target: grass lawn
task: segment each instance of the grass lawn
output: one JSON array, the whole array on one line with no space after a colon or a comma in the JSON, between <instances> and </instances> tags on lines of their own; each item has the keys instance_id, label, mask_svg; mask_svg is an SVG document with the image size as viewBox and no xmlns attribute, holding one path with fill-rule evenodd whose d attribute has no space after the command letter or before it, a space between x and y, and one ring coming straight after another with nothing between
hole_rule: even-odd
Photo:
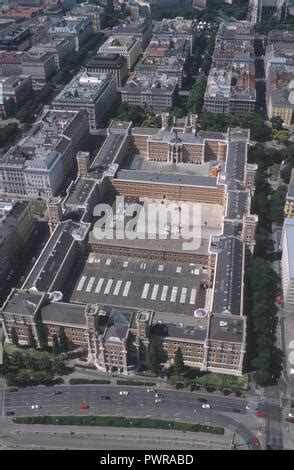
<instances>
[{"instance_id":1,"label":"grass lawn","mask_svg":"<svg viewBox=\"0 0 294 470\"><path fill-rule=\"evenodd\" d=\"M238 377L229 375L212 373L207 374L202 376L196 379L196 383L204 386L207 385L212 386L218 389L228 388L232 390L244 389L248 389L248 375L246 374L241 377Z\"/></svg>"},{"instance_id":2,"label":"grass lawn","mask_svg":"<svg viewBox=\"0 0 294 470\"><path fill-rule=\"evenodd\" d=\"M103 426L126 427L144 428L165 429L181 430L195 432L203 432L222 435L224 434L224 428L204 425L181 422L163 420L142 418L131 418L107 416L34 416L32 417L16 417L13 422L20 424L36 424L67 425L90 426Z\"/></svg>"}]
</instances>

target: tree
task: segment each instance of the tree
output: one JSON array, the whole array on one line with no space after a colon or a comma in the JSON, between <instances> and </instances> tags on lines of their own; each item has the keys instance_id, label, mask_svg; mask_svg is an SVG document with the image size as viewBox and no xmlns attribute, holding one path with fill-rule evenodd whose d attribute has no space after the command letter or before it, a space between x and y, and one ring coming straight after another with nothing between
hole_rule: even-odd
<instances>
[{"instance_id":1,"label":"tree","mask_svg":"<svg viewBox=\"0 0 294 470\"><path fill-rule=\"evenodd\" d=\"M16 366L14 367L21 368L23 365L23 356L21 352L20 351L16 351L12 353L10 360L11 365Z\"/></svg>"},{"instance_id":2,"label":"tree","mask_svg":"<svg viewBox=\"0 0 294 470\"><path fill-rule=\"evenodd\" d=\"M42 353L44 354L39 354L39 355L36 360L37 365L36 363L38 369L41 370L50 370L52 366L51 361L49 357L46 353Z\"/></svg>"},{"instance_id":3,"label":"tree","mask_svg":"<svg viewBox=\"0 0 294 470\"><path fill-rule=\"evenodd\" d=\"M274 222L278 224L278 225L282 225L284 220L284 209L287 191L287 186L282 185L273 194L271 198L271 216Z\"/></svg>"},{"instance_id":4,"label":"tree","mask_svg":"<svg viewBox=\"0 0 294 470\"><path fill-rule=\"evenodd\" d=\"M36 349L36 342L35 338L33 334L31 325L29 325L28 328L27 333L28 331L28 344L30 348Z\"/></svg>"},{"instance_id":5,"label":"tree","mask_svg":"<svg viewBox=\"0 0 294 470\"><path fill-rule=\"evenodd\" d=\"M148 359L148 367L154 374L158 375L160 371L160 360L158 346L155 342L151 342L149 350Z\"/></svg>"},{"instance_id":6,"label":"tree","mask_svg":"<svg viewBox=\"0 0 294 470\"><path fill-rule=\"evenodd\" d=\"M268 385L271 383L272 375L270 371L268 370L264 370L264 369L262 370L257 370L254 375L253 377L256 383L261 386L263 387Z\"/></svg>"},{"instance_id":7,"label":"tree","mask_svg":"<svg viewBox=\"0 0 294 470\"><path fill-rule=\"evenodd\" d=\"M18 375L17 373L16 380L16 384L19 385L27 385L29 384L31 380L30 376L27 372L23 371L20 371Z\"/></svg>"},{"instance_id":8,"label":"tree","mask_svg":"<svg viewBox=\"0 0 294 470\"><path fill-rule=\"evenodd\" d=\"M270 121L271 121L272 125L273 128L278 130L282 130L283 128L283 119L279 116L275 116L273 117L272 117Z\"/></svg>"},{"instance_id":9,"label":"tree","mask_svg":"<svg viewBox=\"0 0 294 470\"><path fill-rule=\"evenodd\" d=\"M63 374L65 369L65 365L63 361L59 358L54 358L52 362L52 368L53 372L60 375Z\"/></svg>"},{"instance_id":10,"label":"tree","mask_svg":"<svg viewBox=\"0 0 294 470\"><path fill-rule=\"evenodd\" d=\"M68 351L69 347L69 341L65 333L64 327L61 327L59 331L59 338L60 350L61 352L65 352Z\"/></svg>"},{"instance_id":11,"label":"tree","mask_svg":"<svg viewBox=\"0 0 294 470\"><path fill-rule=\"evenodd\" d=\"M185 367L183 359L182 352L180 348L179 347L176 351L174 358L174 371L176 376L180 376L185 370Z\"/></svg>"},{"instance_id":12,"label":"tree","mask_svg":"<svg viewBox=\"0 0 294 470\"><path fill-rule=\"evenodd\" d=\"M23 356L23 364L25 368L31 369L35 369L37 365L36 362L36 360L33 355L27 354Z\"/></svg>"},{"instance_id":13,"label":"tree","mask_svg":"<svg viewBox=\"0 0 294 470\"><path fill-rule=\"evenodd\" d=\"M53 335L52 340L52 350L53 354L58 355L60 351L58 339L57 335Z\"/></svg>"},{"instance_id":14,"label":"tree","mask_svg":"<svg viewBox=\"0 0 294 470\"><path fill-rule=\"evenodd\" d=\"M13 344L17 346L19 345L18 334L16 328L13 326L11 329L11 339Z\"/></svg>"}]
</instances>

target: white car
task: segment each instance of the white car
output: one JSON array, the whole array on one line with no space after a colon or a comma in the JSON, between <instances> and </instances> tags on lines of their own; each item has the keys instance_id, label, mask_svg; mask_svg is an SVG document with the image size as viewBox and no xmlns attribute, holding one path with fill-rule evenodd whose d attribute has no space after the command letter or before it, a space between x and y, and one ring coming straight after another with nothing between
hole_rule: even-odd
<instances>
[{"instance_id":1,"label":"white car","mask_svg":"<svg viewBox=\"0 0 294 470\"><path fill-rule=\"evenodd\" d=\"M288 413L288 417L289 417L293 418L294 416L294 412L290 412Z\"/></svg>"},{"instance_id":2,"label":"white car","mask_svg":"<svg viewBox=\"0 0 294 470\"><path fill-rule=\"evenodd\" d=\"M38 404L34 405L33 406L32 404L31 409L39 409L42 407Z\"/></svg>"},{"instance_id":3,"label":"white car","mask_svg":"<svg viewBox=\"0 0 294 470\"><path fill-rule=\"evenodd\" d=\"M154 392L154 389L153 388L149 388L148 387L147 392Z\"/></svg>"},{"instance_id":4,"label":"white car","mask_svg":"<svg viewBox=\"0 0 294 470\"><path fill-rule=\"evenodd\" d=\"M248 405L247 404L245 408L247 409L245 410L251 410L252 408L252 406Z\"/></svg>"},{"instance_id":5,"label":"white car","mask_svg":"<svg viewBox=\"0 0 294 470\"><path fill-rule=\"evenodd\" d=\"M160 398L155 398L155 403L158 403L162 401Z\"/></svg>"},{"instance_id":6,"label":"white car","mask_svg":"<svg viewBox=\"0 0 294 470\"><path fill-rule=\"evenodd\" d=\"M202 406L202 408L206 409L210 409L211 408L210 404L206 403L203 403Z\"/></svg>"},{"instance_id":7,"label":"white car","mask_svg":"<svg viewBox=\"0 0 294 470\"><path fill-rule=\"evenodd\" d=\"M130 394L129 393L128 391L120 391L119 394L122 395L126 396Z\"/></svg>"}]
</instances>

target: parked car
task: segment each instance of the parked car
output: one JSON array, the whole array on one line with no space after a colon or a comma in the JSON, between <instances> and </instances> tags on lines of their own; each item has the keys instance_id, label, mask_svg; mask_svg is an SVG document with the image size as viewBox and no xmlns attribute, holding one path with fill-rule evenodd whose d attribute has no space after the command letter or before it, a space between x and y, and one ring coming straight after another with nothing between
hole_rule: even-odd
<instances>
[{"instance_id":1,"label":"parked car","mask_svg":"<svg viewBox=\"0 0 294 470\"><path fill-rule=\"evenodd\" d=\"M15 412L13 411L7 411L6 414L6 416L14 416L15 414Z\"/></svg>"},{"instance_id":2,"label":"parked car","mask_svg":"<svg viewBox=\"0 0 294 470\"><path fill-rule=\"evenodd\" d=\"M268 414L262 411L256 411L256 416L259 417L266 417L267 415Z\"/></svg>"},{"instance_id":3,"label":"parked car","mask_svg":"<svg viewBox=\"0 0 294 470\"><path fill-rule=\"evenodd\" d=\"M211 407L211 405L207 403L203 403L202 406L202 408L206 409L210 409Z\"/></svg>"},{"instance_id":4,"label":"parked car","mask_svg":"<svg viewBox=\"0 0 294 470\"><path fill-rule=\"evenodd\" d=\"M122 395L126 396L130 394L129 393L128 391L120 391L119 394Z\"/></svg>"},{"instance_id":5,"label":"parked car","mask_svg":"<svg viewBox=\"0 0 294 470\"><path fill-rule=\"evenodd\" d=\"M256 447L260 447L260 445L261 445L259 440L255 435L252 439L252 444Z\"/></svg>"},{"instance_id":6,"label":"parked car","mask_svg":"<svg viewBox=\"0 0 294 470\"><path fill-rule=\"evenodd\" d=\"M58 390L54 390L52 393L52 395L61 395L62 393L62 391Z\"/></svg>"},{"instance_id":7,"label":"parked car","mask_svg":"<svg viewBox=\"0 0 294 470\"><path fill-rule=\"evenodd\" d=\"M16 387L9 387L8 390L10 392L17 392L18 390L18 388Z\"/></svg>"},{"instance_id":8,"label":"parked car","mask_svg":"<svg viewBox=\"0 0 294 470\"><path fill-rule=\"evenodd\" d=\"M198 398L198 401L202 403L207 403L207 399L203 398Z\"/></svg>"},{"instance_id":9,"label":"parked car","mask_svg":"<svg viewBox=\"0 0 294 470\"><path fill-rule=\"evenodd\" d=\"M40 409L41 407L41 405L37 404L33 404L32 406L31 404L31 409Z\"/></svg>"},{"instance_id":10,"label":"parked car","mask_svg":"<svg viewBox=\"0 0 294 470\"><path fill-rule=\"evenodd\" d=\"M101 400L109 400L112 398L109 396L101 396Z\"/></svg>"},{"instance_id":11,"label":"parked car","mask_svg":"<svg viewBox=\"0 0 294 470\"><path fill-rule=\"evenodd\" d=\"M286 423L287 422L294 423L294 417L291 417L289 416L285 418Z\"/></svg>"},{"instance_id":12,"label":"parked car","mask_svg":"<svg viewBox=\"0 0 294 470\"><path fill-rule=\"evenodd\" d=\"M89 404L85 403L81 403L80 405L80 409L89 409L90 408Z\"/></svg>"}]
</instances>

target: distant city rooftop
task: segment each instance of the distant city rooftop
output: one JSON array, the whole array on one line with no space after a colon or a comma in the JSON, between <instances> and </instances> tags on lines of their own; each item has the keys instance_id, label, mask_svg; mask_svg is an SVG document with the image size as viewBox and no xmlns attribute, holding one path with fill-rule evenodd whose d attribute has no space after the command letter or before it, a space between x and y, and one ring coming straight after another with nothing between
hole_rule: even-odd
<instances>
[{"instance_id":1,"label":"distant city rooftop","mask_svg":"<svg viewBox=\"0 0 294 470\"><path fill-rule=\"evenodd\" d=\"M99 73L94 73L82 71L75 76L68 85L65 86L58 95L54 98L54 102L57 103L68 102L76 105L81 104L95 102L96 97L100 94L103 88L109 81L112 76L111 74L103 72Z\"/></svg>"}]
</instances>

